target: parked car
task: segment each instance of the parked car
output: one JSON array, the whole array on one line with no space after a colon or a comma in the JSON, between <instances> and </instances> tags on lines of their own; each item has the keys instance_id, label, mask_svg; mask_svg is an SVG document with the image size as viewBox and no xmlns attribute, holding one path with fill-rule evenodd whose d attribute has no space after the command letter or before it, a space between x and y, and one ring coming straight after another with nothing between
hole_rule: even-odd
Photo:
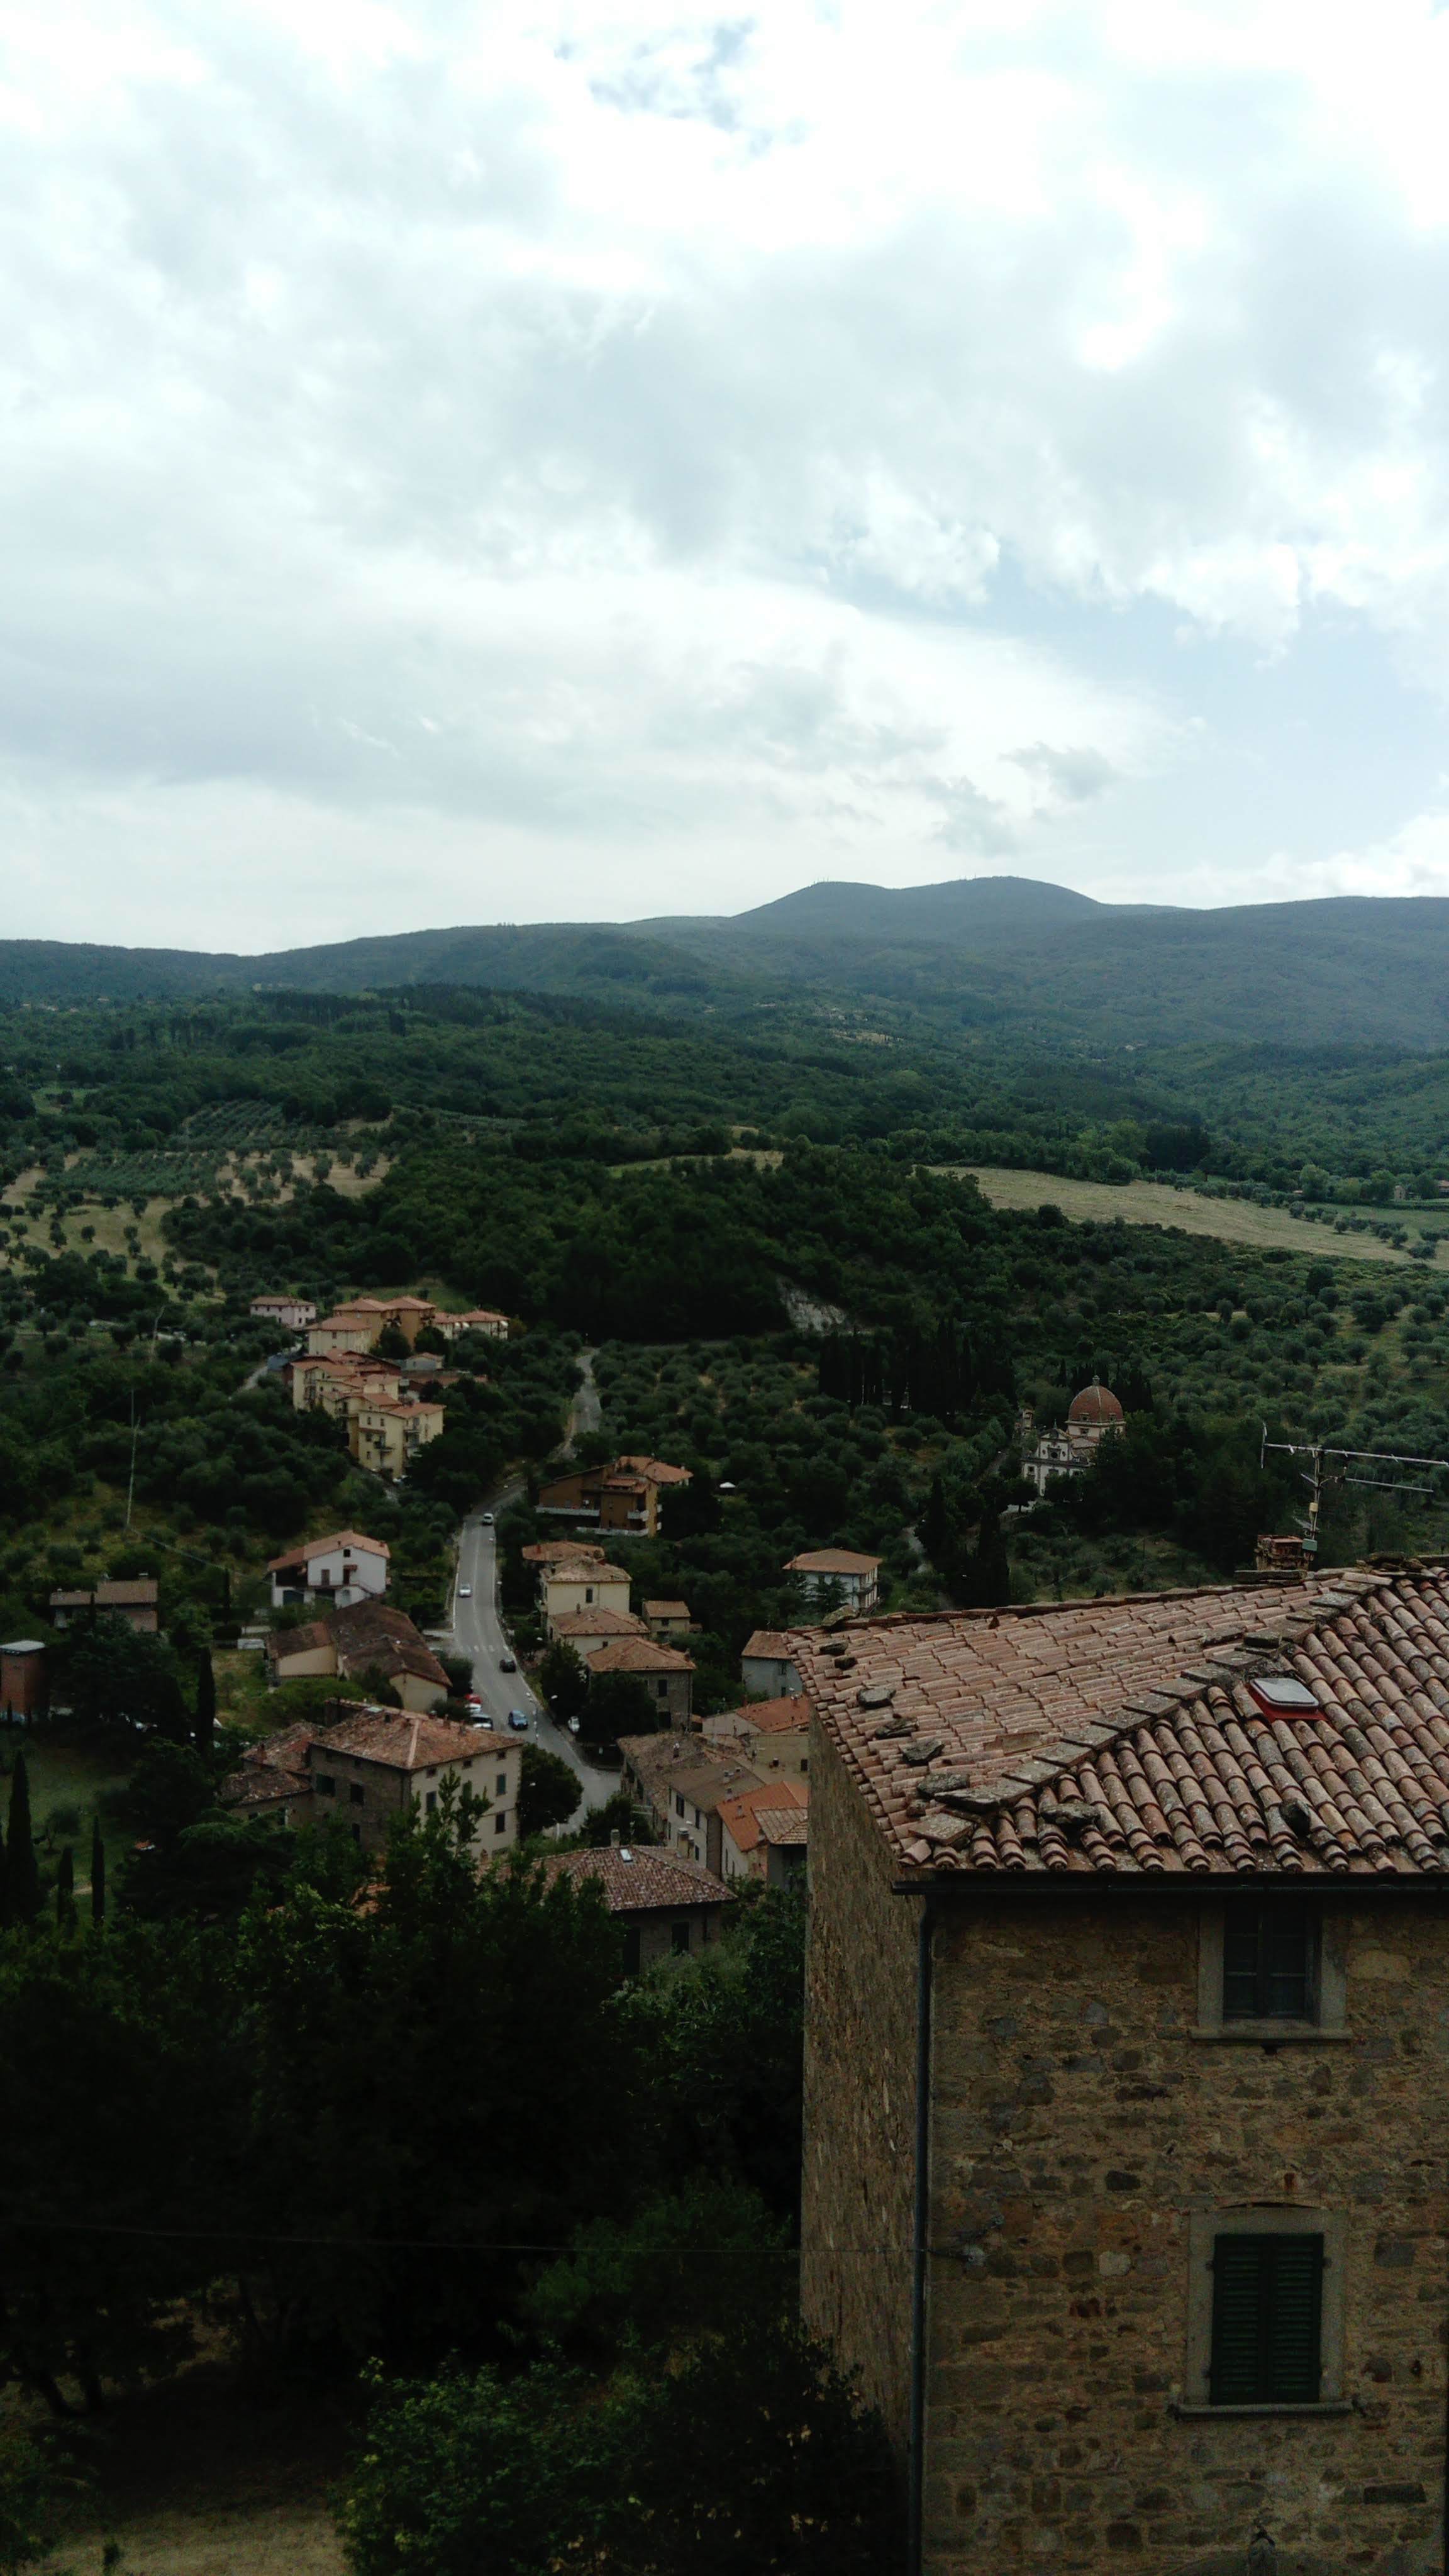
<instances>
[{"instance_id":1,"label":"parked car","mask_svg":"<svg viewBox=\"0 0 1449 2576\"><path fill-rule=\"evenodd\" d=\"M462 1599L468 1599L472 1597L472 1586L468 1584L459 1584L457 1588L457 1598Z\"/></svg>"},{"instance_id":2,"label":"parked car","mask_svg":"<svg viewBox=\"0 0 1449 2576\"><path fill-rule=\"evenodd\" d=\"M487 1527L492 1527L494 1524L494 1516L492 1512L486 1511L480 1515L481 1525Z\"/></svg>"},{"instance_id":3,"label":"parked car","mask_svg":"<svg viewBox=\"0 0 1449 2576\"><path fill-rule=\"evenodd\" d=\"M465 1704L471 1709L479 1709L482 1705L481 1695L474 1689L465 1694Z\"/></svg>"},{"instance_id":4,"label":"parked car","mask_svg":"<svg viewBox=\"0 0 1449 2576\"><path fill-rule=\"evenodd\" d=\"M500 1658L500 1669L506 1672L516 1671L517 1667L516 1657L510 1652L504 1652Z\"/></svg>"},{"instance_id":5,"label":"parked car","mask_svg":"<svg viewBox=\"0 0 1449 2576\"><path fill-rule=\"evenodd\" d=\"M522 1711L517 1709L511 1709L508 1713L508 1723L510 1728L516 1731L527 1731L530 1723L528 1716Z\"/></svg>"}]
</instances>

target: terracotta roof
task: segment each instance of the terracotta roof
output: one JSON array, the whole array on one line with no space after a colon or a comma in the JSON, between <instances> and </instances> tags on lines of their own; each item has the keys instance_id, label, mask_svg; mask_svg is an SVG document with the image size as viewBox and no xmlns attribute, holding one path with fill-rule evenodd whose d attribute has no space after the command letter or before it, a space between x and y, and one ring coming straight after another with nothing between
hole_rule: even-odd
<instances>
[{"instance_id":1,"label":"terracotta roof","mask_svg":"<svg viewBox=\"0 0 1449 2576\"><path fill-rule=\"evenodd\" d=\"M552 1622L554 1636L562 1641L584 1636L594 1636L602 1639L648 1636L644 1622L632 1614L602 1605L556 1616Z\"/></svg>"},{"instance_id":2,"label":"terracotta roof","mask_svg":"<svg viewBox=\"0 0 1449 2576\"><path fill-rule=\"evenodd\" d=\"M809 1706L802 1695L794 1694L745 1705L730 1713L731 1717L742 1724L745 1729L768 1733L799 1730L809 1725Z\"/></svg>"},{"instance_id":3,"label":"terracotta roof","mask_svg":"<svg viewBox=\"0 0 1449 2576\"><path fill-rule=\"evenodd\" d=\"M776 1847L805 1849L808 1845L809 1809L783 1809L767 1808L756 1813L756 1822L761 1840Z\"/></svg>"},{"instance_id":4,"label":"terracotta roof","mask_svg":"<svg viewBox=\"0 0 1449 2576\"><path fill-rule=\"evenodd\" d=\"M599 1674L614 1672L637 1673L693 1672L695 1667L692 1659L681 1650L663 1645L646 1636L628 1638L605 1644L588 1655L586 1660L591 1670Z\"/></svg>"},{"instance_id":5,"label":"terracotta roof","mask_svg":"<svg viewBox=\"0 0 1449 2576\"><path fill-rule=\"evenodd\" d=\"M1441 1565L1393 1574L1363 1568L1306 1576L1294 1585L1242 1585L1024 1610L857 1622L838 1632L832 1656L820 1631L797 1631L793 1644L811 1699L892 1852L906 1868L927 1871L1406 1877L1449 1874L1449 1569ZM1272 1710L1271 1676L1295 1677L1314 1696L1316 1711Z\"/></svg>"},{"instance_id":6,"label":"terracotta roof","mask_svg":"<svg viewBox=\"0 0 1449 2576\"><path fill-rule=\"evenodd\" d=\"M677 1465L662 1461L647 1455L621 1455L613 1464L616 1469L628 1470L655 1484L684 1484L692 1481L692 1472Z\"/></svg>"},{"instance_id":7,"label":"terracotta roof","mask_svg":"<svg viewBox=\"0 0 1449 2576\"><path fill-rule=\"evenodd\" d=\"M607 1909L613 1914L731 1903L731 1892L713 1872L686 1856L649 1846L637 1845L621 1848L585 1850L552 1856L543 1865L550 1881L566 1876L575 1883L592 1880L600 1885Z\"/></svg>"},{"instance_id":8,"label":"terracotta roof","mask_svg":"<svg viewBox=\"0 0 1449 2576\"><path fill-rule=\"evenodd\" d=\"M1122 1405L1113 1392L1094 1379L1091 1385L1078 1391L1069 1405L1067 1418L1069 1422L1091 1424L1117 1424L1124 1420Z\"/></svg>"},{"instance_id":9,"label":"terracotta roof","mask_svg":"<svg viewBox=\"0 0 1449 2576\"><path fill-rule=\"evenodd\" d=\"M742 1658L752 1658L789 1661L793 1660L788 1639L782 1632L758 1630L750 1635L742 1650Z\"/></svg>"},{"instance_id":10,"label":"terracotta roof","mask_svg":"<svg viewBox=\"0 0 1449 2576\"><path fill-rule=\"evenodd\" d=\"M626 1570L604 1560L602 1556L582 1556L574 1549L548 1564L545 1580L578 1580L587 1583L601 1581L612 1584L629 1583L631 1578Z\"/></svg>"},{"instance_id":11,"label":"terracotta roof","mask_svg":"<svg viewBox=\"0 0 1449 2576\"><path fill-rule=\"evenodd\" d=\"M328 1620L319 1618L288 1629L274 1631L267 1637L266 1650L272 1662L280 1662L297 1653L314 1652L321 1648L334 1646L335 1640Z\"/></svg>"},{"instance_id":12,"label":"terracotta roof","mask_svg":"<svg viewBox=\"0 0 1449 2576\"><path fill-rule=\"evenodd\" d=\"M604 1559L604 1548L569 1539L558 1539L525 1545L519 1552L524 1562L550 1566L566 1559L576 1559L582 1562L602 1563Z\"/></svg>"},{"instance_id":13,"label":"terracotta roof","mask_svg":"<svg viewBox=\"0 0 1449 2576\"><path fill-rule=\"evenodd\" d=\"M784 1780L760 1785L718 1801L719 1818L741 1852L753 1850L762 1839L781 1839L766 1833L763 1820L769 1812L784 1813L797 1820L801 1830L785 1839L803 1841L809 1801L808 1787L802 1783Z\"/></svg>"},{"instance_id":14,"label":"terracotta roof","mask_svg":"<svg viewBox=\"0 0 1449 2576\"><path fill-rule=\"evenodd\" d=\"M341 1549L365 1550L384 1559L391 1558L387 1544L369 1536L347 1529L307 1540L269 1561L266 1571L271 1572L302 1561L308 1557Z\"/></svg>"},{"instance_id":15,"label":"terracotta roof","mask_svg":"<svg viewBox=\"0 0 1449 2576\"><path fill-rule=\"evenodd\" d=\"M828 1549L803 1552L787 1562L787 1571L812 1572L831 1574L865 1573L878 1571L882 1558L848 1550Z\"/></svg>"},{"instance_id":16,"label":"terracotta roof","mask_svg":"<svg viewBox=\"0 0 1449 2576\"><path fill-rule=\"evenodd\" d=\"M360 1672L374 1667L389 1675L404 1670L435 1685L446 1694L450 1686L447 1673L406 1614L381 1601L370 1598L328 1613L323 1624L337 1647L341 1668Z\"/></svg>"},{"instance_id":17,"label":"terracotta roof","mask_svg":"<svg viewBox=\"0 0 1449 2576\"><path fill-rule=\"evenodd\" d=\"M646 1600L644 1604L645 1615L649 1618L689 1619L688 1604L678 1600Z\"/></svg>"},{"instance_id":18,"label":"terracotta roof","mask_svg":"<svg viewBox=\"0 0 1449 2576\"><path fill-rule=\"evenodd\" d=\"M156 1579L143 1578L134 1580L102 1581L95 1586L95 1600L97 1607L116 1606L149 1606L157 1604L159 1587Z\"/></svg>"},{"instance_id":19,"label":"terracotta roof","mask_svg":"<svg viewBox=\"0 0 1449 2576\"><path fill-rule=\"evenodd\" d=\"M285 1729L244 1752L239 1767L224 1779L218 1793L219 1803L228 1807L270 1805L311 1791L307 1751L318 1730L305 1723Z\"/></svg>"},{"instance_id":20,"label":"terracotta roof","mask_svg":"<svg viewBox=\"0 0 1449 2576\"><path fill-rule=\"evenodd\" d=\"M486 1754L491 1760L517 1748L507 1739L494 1731L433 1715L364 1707L355 1718L345 1719L323 1735L313 1735L313 1749L322 1757L333 1751L353 1755L396 1769L412 1771Z\"/></svg>"},{"instance_id":21,"label":"terracotta roof","mask_svg":"<svg viewBox=\"0 0 1449 2576\"><path fill-rule=\"evenodd\" d=\"M753 1788L769 1786L743 1760L697 1736L658 1733L620 1738L621 1755L647 1793L666 1795L678 1788L684 1790L695 1806L714 1808L722 1798Z\"/></svg>"}]
</instances>

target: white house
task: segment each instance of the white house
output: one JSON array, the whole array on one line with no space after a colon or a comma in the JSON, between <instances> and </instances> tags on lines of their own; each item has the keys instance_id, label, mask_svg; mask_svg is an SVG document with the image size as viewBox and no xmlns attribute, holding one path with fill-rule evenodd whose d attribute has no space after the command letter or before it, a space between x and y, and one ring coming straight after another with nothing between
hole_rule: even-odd
<instances>
[{"instance_id":1,"label":"white house","mask_svg":"<svg viewBox=\"0 0 1449 2576\"><path fill-rule=\"evenodd\" d=\"M267 1570L271 1579L273 1608L299 1605L341 1607L386 1595L390 1552L385 1542L348 1529L306 1541L270 1562Z\"/></svg>"},{"instance_id":2,"label":"white house","mask_svg":"<svg viewBox=\"0 0 1449 2576\"><path fill-rule=\"evenodd\" d=\"M263 1294L250 1300L250 1315L273 1322L285 1330L299 1332L306 1329L316 1321L317 1309L314 1303L286 1294Z\"/></svg>"},{"instance_id":3,"label":"white house","mask_svg":"<svg viewBox=\"0 0 1449 2576\"><path fill-rule=\"evenodd\" d=\"M783 1569L797 1577L803 1597L810 1603L835 1600L855 1614L866 1614L877 1606L880 1558L846 1549L828 1548L801 1553Z\"/></svg>"}]
</instances>

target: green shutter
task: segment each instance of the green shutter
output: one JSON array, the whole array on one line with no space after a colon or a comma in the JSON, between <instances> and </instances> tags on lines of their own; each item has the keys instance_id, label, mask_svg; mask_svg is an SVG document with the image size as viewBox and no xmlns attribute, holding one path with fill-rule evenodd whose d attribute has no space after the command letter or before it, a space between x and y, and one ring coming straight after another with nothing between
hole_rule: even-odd
<instances>
[{"instance_id":1,"label":"green shutter","mask_svg":"<svg viewBox=\"0 0 1449 2576\"><path fill-rule=\"evenodd\" d=\"M1221 2235L1215 2238L1212 2354L1210 2402L1223 2405L1314 2403L1319 2397L1323 2239L1315 2235Z\"/></svg>"}]
</instances>

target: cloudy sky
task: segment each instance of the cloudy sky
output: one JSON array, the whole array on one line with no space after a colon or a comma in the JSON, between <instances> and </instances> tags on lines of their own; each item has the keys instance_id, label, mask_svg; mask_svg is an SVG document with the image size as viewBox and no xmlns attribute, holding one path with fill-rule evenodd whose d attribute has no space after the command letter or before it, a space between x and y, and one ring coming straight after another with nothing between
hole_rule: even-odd
<instances>
[{"instance_id":1,"label":"cloudy sky","mask_svg":"<svg viewBox=\"0 0 1449 2576\"><path fill-rule=\"evenodd\" d=\"M733 911L823 876L902 884L1010 870L1116 898L1211 904L1341 892L1449 892L1449 152L1449 16L1418 0L777 0L713 11L678 0L49 0L9 14L0 70L0 933L251 949L438 923Z\"/></svg>"}]
</instances>

